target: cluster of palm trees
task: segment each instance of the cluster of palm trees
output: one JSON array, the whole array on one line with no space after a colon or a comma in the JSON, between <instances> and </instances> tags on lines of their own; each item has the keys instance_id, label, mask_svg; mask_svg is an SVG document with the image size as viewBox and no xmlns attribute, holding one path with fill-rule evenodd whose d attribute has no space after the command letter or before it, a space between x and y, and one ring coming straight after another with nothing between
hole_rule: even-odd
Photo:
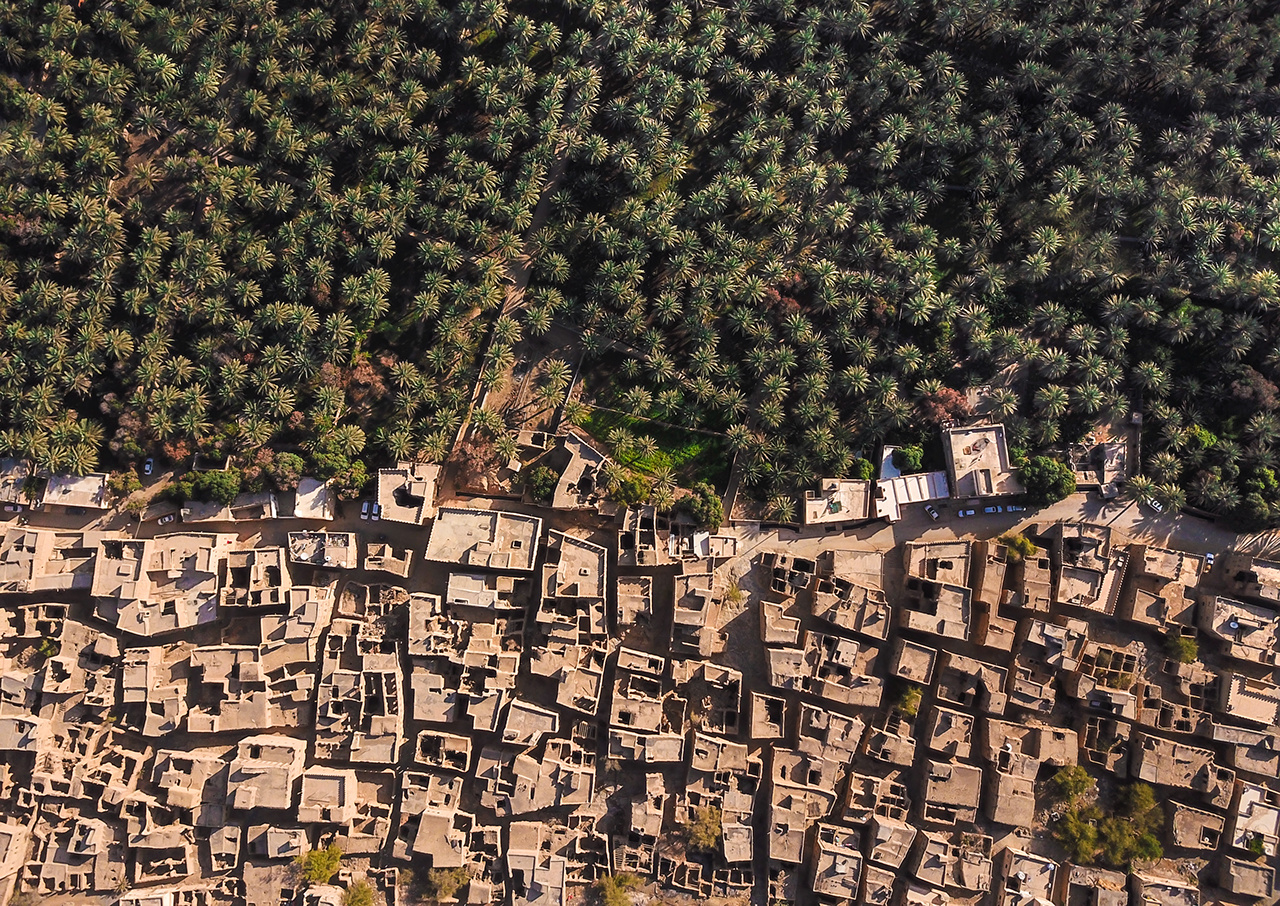
<instances>
[{"instance_id":1,"label":"cluster of palm trees","mask_svg":"<svg viewBox=\"0 0 1280 906\"><path fill-rule=\"evenodd\" d=\"M1280 379L1275 258L1280 122L1249 99L1274 89L1277 52L1261 12L1242 6L1141 4L1144 13L1065 3L999 9L968 2L943 3L932 22L912 4L835 8L837 4L740 3L725 11L675 4L626 7L604 25L606 84L628 83L628 91L603 103L592 142L580 146L553 232L575 267L564 280L539 272L538 281L584 296L575 310L589 337L617 337L639 352L619 368L605 401L632 411L727 430L748 489L785 517L792 492L818 474L849 474L883 440L921 440L930 430L922 406L945 386L967 388L1014 370L988 397L994 415L1006 421L1017 453L1057 448L1106 423L1146 410L1146 472L1132 490L1176 506L1186 499L1257 522L1279 516L1271 417L1258 424L1246 398L1225 391L1250 373L1272 388ZM1187 42L1203 21L1214 21L1214 37Z\"/></svg>"},{"instance_id":2,"label":"cluster of palm trees","mask_svg":"<svg viewBox=\"0 0 1280 906\"><path fill-rule=\"evenodd\" d=\"M1018 452L1056 448L1139 408L1144 412L1144 474L1134 493L1191 502L1265 525L1280 515L1277 463L1280 282L1280 122L1267 99L1277 90L1280 20L1268 6L1201 0L1100 6L1075 0L1028 4L740 0L716 7L679 0L556 0L538 5L490 0L382 0L364 6L276 0L85 3L0 2L0 424L5 450L57 469L91 469L104 454L126 463L159 448L297 448L330 471L381 458L443 459L467 417L474 380L492 390L507 377L523 338L575 323L590 361L612 377L600 400L633 413L727 432L747 491L781 509L813 476L857 473L878 442L924 440L941 393L1003 379L988 398ZM502 418L481 412L471 423L505 453L516 444ZM508 282L526 265L531 280L518 305L508 305ZM547 380L543 404L553 407L565 388ZM545 193L550 217L533 219Z\"/></svg>"}]
</instances>

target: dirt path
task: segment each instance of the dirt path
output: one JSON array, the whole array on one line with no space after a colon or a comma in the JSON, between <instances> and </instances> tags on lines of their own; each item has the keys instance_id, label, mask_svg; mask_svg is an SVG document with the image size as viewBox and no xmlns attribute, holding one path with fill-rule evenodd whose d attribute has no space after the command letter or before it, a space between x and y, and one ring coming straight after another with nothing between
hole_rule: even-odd
<instances>
[{"instance_id":1,"label":"dirt path","mask_svg":"<svg viewBox=\"0 0 1280 906\"><path fill-rule=\"evenodd\" d=\"M481 362L487 362L491 350L493 338L493 326L499 318L508 313L522 308L524 304L524 295L532 273L531 258L527 251L530 236L534 235L545 223L550 215L551 201L564 175L567 165L567 149L563 149L548 170L545 182L529 226L524 235L525 251L508 267L509 285L501 308L491 323L484 345ZM451 453L466 435L473 414L477 405L482 403L483 385L478 378L473 387L467 411L460 424L451 447Z\"/></svg>"}]
</instances>

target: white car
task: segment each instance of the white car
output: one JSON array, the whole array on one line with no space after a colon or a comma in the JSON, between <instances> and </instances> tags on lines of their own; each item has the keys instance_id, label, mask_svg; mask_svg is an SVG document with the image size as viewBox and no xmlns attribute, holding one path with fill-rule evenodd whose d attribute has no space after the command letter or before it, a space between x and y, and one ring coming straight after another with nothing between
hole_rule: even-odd
<instances>
[{"instance_id":1,"label":"white car","mask_svg":"<svg viewBox=\"0 0 1280 906\"><path fill-rule=\"evenodd\" d=\"M370 512L371 505L370 501L365 500L361 508L360 519L363 520L368 520Z\"/></svg>"},{"instance_id":2,"label":"white car","mask_svg":"<svg viewBox=\"0 0 1280 906\"><path fill-rule=\"evenodd\" d=\"M976 511L975 509L963 509L958 512L958 516L962 518L975 515Z\"/></svg>"},{"instance_id":3,"label":"white car","mask_svg":"<svg viewBox=\"0 0 1280 906\"><path fill-rule=\"evenodd\" d=\"M1147 506L1153 511L1158 514L1162 514L1164 511L1164 505L1159 501L1155 499L1149 499L1145 501Z\"/></svg>"},{"instance_id":4,"label":"white car","mask_svg":"<svg viewBox=\"0 0 1280 906\"><path fill-rule=\"evenodd\" d=\"M1024 512L1026 508L1024 506L1014 505L1008 505L1005 510L1010 513L1017 513Z\"/></svg>"},{"instance_id":5,"label":"white car","mask_svg":"<svg viewBox=\"0 0 1280 906\"><path fill-rule=\"evenodd\" d=\"M926 512L932 520L937 521L940 517L939 513L933 505L927 504L924 508Z\"/></svg>"},{"instance_id":6,"label":"white car","mask_svg":"<svg viewBox=\"0 0 1280 906\"><path fill-rule=\"evenodd\" d=\"M1205 567L1206 571L1212 568L1214 564L1216 555L1212 552L1207 552L1204 556Z\"/></svg>"},{"instance_id":7,"label":"white car","mask_svg":"<svg viewBox=\"0 0 1280 906\"><path fill-rule=\"evenodd\" d=\"M9 503L4 505L4 512L11 513L17 513L22 511L23 507L18 504Z\"/></svg>"},{"instance_id":8,"label":"white car","mask_svg":"<svg viewBox=\"0 0 1280 906\"><path fill-rule=\"evenodd\" d=\"M989 514L998 514L1003 512L1003 506L989 506L984 509L984 513Z\"/></svg>"},{"instance_id":9,"label":"white car","mask_svg":"<svg viewBox=\"0 0 1280 906\"><path fill-rule=\"evenodd\" d=\"M154 467L154 462L153 458L149 458L144 461L143 468L143 474L147 476L153 475Z\"/></svg>"},{"instance_id":10,"label":"white car","mask_svg":"<svg viewBox=\"0 0 1280 906\"><path fill-rule=\"evenodd\" d=\"M176 514L169 514L161 517L158 521L158 525L165 525L174 522L176 518Z\"/></svg>"},{"instance_id":11,"label":"white car","mask_svg":"<svg viewBox=\"0 0 1280 906\"><path fill-rule=\"evenodd\" d=\"M381 513L381 506L377 503L373 504L371 516L372 521L379 521Z\"/></svg>"}]
</instances>

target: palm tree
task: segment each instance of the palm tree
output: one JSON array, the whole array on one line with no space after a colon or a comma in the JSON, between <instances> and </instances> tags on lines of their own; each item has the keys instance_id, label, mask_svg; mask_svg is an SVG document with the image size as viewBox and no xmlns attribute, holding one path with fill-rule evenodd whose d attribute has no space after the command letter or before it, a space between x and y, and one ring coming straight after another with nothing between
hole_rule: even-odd
<instances>
[{"instance_id":1,"label":"palm tree","mask_svg":"<svg viewBox=\"0 0 1280 906\"><path fill-rule=\"evenodd\" d=\"M1122 487L1122 493L1125 499L1134 502L1145 502L1154 498L1156 483L1145 475L1138 474L1129 479Z\"/></svg>"},{"instance_id":2,"label":"palm tree","mask_svg":"<svg viewBox=\"0 0 1280 906\"><path fill-rule=\"evenodd\" d=\"M771 496L766 506L766 517L774 522L789 523L794 522L796 514L796 501L791 495L779 493Z\"/></svg>"},{"instance_id":3,"label":"palm tree","mask_svg":"<svg viewBox=\"0 0 1280 906\"><path fill-rule=\"evenodd\" d=\"M519 443L516 437L509 433L503 433L494 440L494 451L500 461L506 462L515 458L519 450Z\"/></svg>"},{"instance_id":4,"label":"palm tree","mask_svg":"<svg viewBox=\"0 0 1280 906\"><path fill-rule=\"evenodd\" d=\"M1149 468L1154 479L1158 483L1167 483L1176 482L1182 470L1181 460L1175 455L1167 451L1161 451L1153 456L1150 461Z\"/></svg>"},{"instance_id":5,"label":"palm tree","mask_svg":"<svg viewBox=\"0 0 1280 906\"><path fill-rule=\"evenodd\" d=\"M578 425L582 424L589 415L590 409L587 405L576 399L568 399L564 404L562 411L562 418L567 424Z\"/></svg>"},{"instance_id":6,"label":"palm tree","mask_svg":"<svg viewBox=\"0 0 1280 906\"><path fill-rule=\"evenodd\" d=\"M1186 493L1177 485L1165 483L1154 486L1153 496L1172 512L1180 511L1186 504Z\"/></svg>"},{"instance_id":7,"label":"palm tree","mask_svg":"<svg viewBox=\"0 0 1280 906\"><path fill-rule=\"evenodd\" d=\"M1046 385L1037 389L1034 396L1034 402L1037 409L1050 419L1057 419L1066 413L1070 402L1070 396L1064 388L1054 385Z\"/></svg>"},{"instance_id":8,"label":"palm tree","mask_svg":"<svg viewBox=\"0 0 1280 906\"><path fill-rule=\"evenodd\" d=\"M545 382L550 386L554 386L558 391L562 390L568 385L572 372L567 363L558 358L550 360L544 365L543 372Z\"/></svg>"},{"instance_id":9,"label":"palm tree","mask_svg":"<svg viewBox=\"0 0 1280 906\"><path fill-rule=\"evenodd\" d=\"M1168 386L1169 381L1167 373L1156 362L1144 361L1134 366L1133 373L1134 382L1145 392L1154 396L1163 396Z\"/></svg>"}]
</instances>

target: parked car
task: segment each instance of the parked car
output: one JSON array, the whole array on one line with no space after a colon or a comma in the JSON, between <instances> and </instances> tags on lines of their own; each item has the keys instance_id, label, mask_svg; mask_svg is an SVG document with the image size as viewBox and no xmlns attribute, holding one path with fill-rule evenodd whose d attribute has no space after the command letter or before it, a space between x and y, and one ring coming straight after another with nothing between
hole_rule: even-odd
<instances>
[{"instance_id":1,"label":"parked car","mask_svg":"<svg viewBox=\"0 0 1280 906\"><path fill-rule=\"evenodd\" d=\"M381 513L381 506L375 503L372 508L371 517L372 521L379 521Z\"/></svg>"},{"instance_id":2,"label":"parked car","mask_svg":"<svg viewBox=\"0 0 1280 906\"><path fill-rule=\"evenodd\" d=\"M10 503L4 505L4 512L11 513L17 513L22 511L23 509L22 505Z\"/></svg>"},{"instance_id":3,"label":"parked car","mask_svg":"<svg viewBox=\"0 0 1280 906\"><path fill-rule=\"evenodd\" d=\"M975 515L976 511L975 509L961 509L958 514L959 517L966 517Z\"/></svg>"},{"instance_id":4,"label":"parked car","mask_svg":"<svg viewBox=\"0 0 1280 906\"><path fill-rule=\"evenodd\" d=\"M1008 505L1005 510L1010 513L1018 513L1026 511L1026 507L1017 505Z\"/></svg>"},{"instance_id":5,"label":"parked car","mask_svg":"<svg viewBox=\"0 0 1280 906\"><path fill-rule=\"evenodd\" d=\"M1003 512L1003 506L989 506L984 509L984 513L989 514L998 514Z\"/></svg>"},{"instance_id":6,"label":"parked car","mask_svg":"<svg viewBox=\"0 0 1280 906\"><path fill-rule=\"evenodd\" d=\"M69 514L76 516L83 515L86 513L86 509L83 507L69 507Z\"/></svg>"},{"instance_id":7,"label":"parked car","mask_svg":"<svg viewBox=\"0 0 1280 906\"><path fill-rule=\"evenodd\" d=\"M368 520L370 512L371 505L370 501L365 500L363 503L360 514L360 518L363 520Z\"/></svg>"},{"instance_id":8,"label":"parked car","mask_svg":"<svg viewBox=\"0 0 1280 906\"><path fill-rule=\"evenodd\" d=\"M1159 501L1155 499L1149 499L1145 501L1147 506L1153 511L1158 514L1162 514L1164 511L1164 505Z\"/></svg>"},{"instance_id":9,"label":"parked car","mask_svg":"<svg viewBox=\"0 0 1280 906\"><path fill-rule=\"evenodd\" d=\"M144 461L143 468L143 474L147 476L153 475L154 467L154 458L148 458Z\"/></svg>"},{"instance_id":10,"label":"parked car","mask_svg":"<svg viewBox=\"0 0 1280 906\"><path fill-rule=\"evenodd\" d=\"M1215 559L1215 553L1211 552L1207 552L1204 557L1205 567L1206 571L1214 566Z\"/></svg>"},{"instance_id":11,"label":"parked car","mask_svg":"<svg viewBox=\"0 0 1280 906\"><path fill-rule=\"evenodd\" d=\"M158 521L158 525L165 525L174 522L176 518L176 514L169 514L161 517Z\"/></svg>"},{"instance_id":12,"label":"parked car","mask_svg":"<svg viewBox=\"0 0 1280 906\"><path fill-rule=\"evenodd\" d=\"M933 505L927 504L924 508L933 521L937 521L940 517L939 513Z\"/></svg>"}]
</instances>

